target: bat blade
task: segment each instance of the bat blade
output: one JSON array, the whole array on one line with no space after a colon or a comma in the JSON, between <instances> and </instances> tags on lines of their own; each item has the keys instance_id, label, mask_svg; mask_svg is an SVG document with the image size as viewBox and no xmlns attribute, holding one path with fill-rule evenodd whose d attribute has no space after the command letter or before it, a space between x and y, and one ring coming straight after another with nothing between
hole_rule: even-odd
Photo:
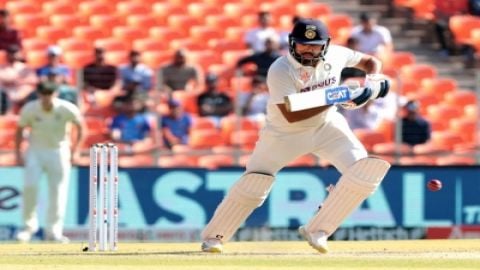
<instances>
[{"instance_id":1,"label":"bat blade","mask_svg":"<svg viewBox=\"0 0 480 270\"><path fill-rule=\"evenodd\" d=\"M284 100L288 111L292 112L304 110L318 107L328 105L339 103L346 102L350 100L350 94L349 87L342 85L324 89L320 89L312 91L296 93L285 96Z\"/></svg>"}]
</instances>

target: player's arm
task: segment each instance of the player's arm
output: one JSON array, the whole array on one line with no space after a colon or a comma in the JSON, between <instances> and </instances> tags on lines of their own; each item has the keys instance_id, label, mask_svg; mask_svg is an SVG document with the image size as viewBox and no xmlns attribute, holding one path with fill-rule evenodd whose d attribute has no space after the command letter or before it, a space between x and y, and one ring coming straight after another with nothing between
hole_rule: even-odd
<instances>
[{"instance_id":1,"label":"player's arm","mask_svg":"<svg viewBox=\"0 0 480 270\"><path fill-rule=\"evenodd\" d=\"M75 127L76 131L74 134L76 134L76 138L73 138L71 144L71 152L72 160L76 157L77 151L77 150L79 147L79 146L83 141L85 132L85 128L82 122L73 122L73 126Z\"/></svg>"},{"instance_id":2,"label":"player's arm","mask_svg":"<svg viewBox=\"0 0 480 270\"><path fill-rule=\"evenodd\" d=\"M381 73L382 68L382 64L380 60L379 59L375 57L370 55L364 54L358 63L352 67L365 71L368 74L377 74Z\"/></svg>"},{"instance_id":3,"label":"player's arm","mask_svg":"<svg viewBox=\"0 0 480 270\"><path fill-rule=\"evenodd\" d=\"M15 151L16 163L20 166L23 162L21 154L21 144L23 140L23 133L24 127L18 125L15 135Z\"/></svg>"},{"instance_id":4,"label":"player's arm","mask_svg":"<svg viewBox=\"0 0 480 270\"><path fill-rule=\"evenodd\" d=\"M287 107L285 103L281 104L277 104L278 109L279 108L286 120L290 123L296 122L300 121L305 120L321 113L331 106L331 105L322 106L314 108L299 111L291 112L287 109Z\"/></svg>"}]
</instances>

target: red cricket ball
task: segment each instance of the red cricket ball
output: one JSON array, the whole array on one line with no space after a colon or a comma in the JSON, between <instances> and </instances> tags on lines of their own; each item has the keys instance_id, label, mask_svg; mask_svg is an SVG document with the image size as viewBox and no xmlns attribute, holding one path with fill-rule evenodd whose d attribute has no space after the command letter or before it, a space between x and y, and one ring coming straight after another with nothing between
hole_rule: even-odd
<instances>
[{"instance_id":1,"label":"red cricket ball","mask_svg":"<svg viewBox=\"0 0 480 270\"><path fill-rule=\"evenodd\" d=\"M433 180L428 181L427 186L430 191L439 191L442 187L442 183L441 181L436 179L431 179Z\"/></svg>"}]
</instances>

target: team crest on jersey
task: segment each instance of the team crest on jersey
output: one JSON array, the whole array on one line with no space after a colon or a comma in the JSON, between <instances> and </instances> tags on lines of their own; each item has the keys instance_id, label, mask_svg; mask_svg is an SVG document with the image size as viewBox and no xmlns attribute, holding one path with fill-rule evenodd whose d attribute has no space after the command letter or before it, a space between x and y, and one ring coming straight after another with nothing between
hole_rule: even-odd
<instances>
[{"instance_id":1,"label":"team crest on jersey","mask_svg":"<svg viewBox=\"0 0 480 270\"><path fill-rule=\"evenodd\" d=\"M300 80L305 83L309 81L311 79L311 75L312 75L310 72L303 70L301 71L300 72Z\"/></svg>"}]
</instances>

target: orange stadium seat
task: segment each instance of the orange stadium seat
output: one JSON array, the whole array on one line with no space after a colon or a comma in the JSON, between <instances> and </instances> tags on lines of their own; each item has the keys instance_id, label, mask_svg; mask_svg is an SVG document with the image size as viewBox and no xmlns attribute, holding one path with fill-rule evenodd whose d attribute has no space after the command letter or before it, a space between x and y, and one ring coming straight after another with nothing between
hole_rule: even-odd
<instances>
[{"instance_id":1,"label":"orange stadium seat","mask_svg":"<svg viewBox=\"0 0 480 270\"><path fill-rule=\"evenodd\" d=\"M124 18L120 17L119 15L113 14L98 14L90 17L89 20L91 26L99 28L111 33L114 27L122 25L124 25Z\"/></svg>"},{"instance_id":2,"label":"orange stadium seat","mask_svg":"<svg viewBox=\"0 0 480 270\"><path fill-rule=\"evenodd\" d=\"M465 105L463 108L463 117L467 119L478 119L478 111L477 104L468 104L470 105Z\"/></svg>"},{"instance_id":3,"label":"orange stadium seat","mask_svg":"<svg viewBox=\"0 0 480 270\"><path fill-rule=\"evenodd\" d=\"M192 51L187 53L187 61L192 64L198 65L203 70L208 70L210 66L210 65L215 64L221 63L221 58L219 54L214 51L208 50L204 50L200 51Z\"/></svg>"},{"instance_id":4,"label":"orange stadium seat","mask_svg":"<svg viewBox=\"0 0 480 270\"><path fill-rule=\"evenodd\" d=\"M448 121L446 121L442 119L428 119L432 131L442 131L446 130L449 126Z\"/></svg>"},{"instance_id":5,"label":"orange stadium seat","mask_svg":"<svg viewBox=\"0 0 480 270\"><path fill-rule=\"evenodd\" d=\"M153 15L157 18L158 22L162 24L162 25L166 25L168 17L175 14L176 15L185 14L187 13L187 9L185 5L180 5L169 2L157 2L152 5L152 9L151 11Z\"/></svg>"},{"instance_id":6,"label":"orange stadium seat","mask_svg":"<svg viewBox=\"0 0 480 270\"><path fill-rule=\"evenodd\" d=\"M451 155L443 156L437 158L436 163L437 166L449 166L468 165L475 165L476 161L474 157L460 156L453 154Z\"/></svg>"},{"instance_id":7,"label":"orange stadium seat","mask_svg":"<svg viewBox=\"0 0 480 270\"><path fill-rule=\"evenodd\" d=\"M93 43L91 40L87 40L75 38L69 38L61 39L58 41L58 45L65 51L92 51L93 49Z\"/></svg>"},{"instance_id":8,"label":"orange stadium seat","mask_svg":"<svg viewBox=\"0 0 480 270\"><path fill-rule=\"evenodd\" d=\"M38 26L36 30L36 36L47 41L51 44L56 44L60 39L69 37L70 36L69 29L66 29L62 27L56 26Z\"/></svg>"},{"instance_id":9,"label":"orange stadium seat","mask_svg":"<svg viewBox=\"0 0 480 270\"><path fill-rule=\"evenodd\" d=\"M23 38L36 37L36 29L41 26L48 25L49 21L48 17L44 14L15 14L11 17L13 17L13 26L21 32Z\"/></svg>"},{"instance_id":10,"label":"orange stadium seat","mask_svg":"<svg viewBox=\"0 0 480 270\"><path fill-rule=\"evenodd\" d=\"M477 52L479 52L480 50L480 28L475 28L477 29L472 29L471 36L471 42Z\"/></svg>"},{"instance_id":11,"label":"orange stadium seat","mask_svg":"<svg viewBox=\"0 0 480 270\"><path fill-rule=\"evenodd\" d=\"M383 62L384 68L395 68L399 69L403 67L404 66L414 64L416 61L414 53L401 51L396 51L382 56L382 58L381 58Z\"/></svg>"},{"instance_id":12,"label":"orange stadium seat","mask_svg":"<svg viewBox=\"0 0 480 270\"><path fill-rule=\"evenodd\" d=\"M220 146L215 146L211 148L212 153L217 154L225 154L234 155L237 150L237 148L232 146L222 145L218 145Z\"/></svg>"},{"instance_id":13,"label":"orange stadium seat","mask_svg":"<svg viewBox=\"0 0 480 270\"><path fill-rule=\"evenodd\" d=\"M222 39L214 39L208 40L208 48L215 51L216 52L221 55L224 52L228 50L246 50L247 48L244 42L239 42L225 38L220 38Z\"/></svg>"},{"instance_id":14,"label":"orange stadium seat","mask_svg":"<svg viewBox=\"0 0 480 270\"><path fill-rule=\"evenodd\" d=\"M238 146L245 150L253 150L254 147L259 137L258 130L253 129L251 130L233 130L230 136L230 143L233 145Z\"/></svg>"},{"instance_id":15,"label":"orange stadium seat","mask_svg":"<svg viewBox=\"0 0 480 270\"><path fill-rule=\"evenodd\" d=\"M470 104L476 104L476 94L474 91L470 90L456 90L458 91L454 91L446 93L444 97L444 101L449 104L451 105L463 107Z\"/></svg>"},{"instance_id":16,"label":"orange stadium seat","mask_svg":"<svg viewBox=\"0 0 480 270\"><path fill-rule=\"evenodd\" d=\"M201 2L195 2L193 3L188 4L187 9L187 14L188 14L193 17L198 19L202 19L209 15L221 14L223 9L219 6Z\"/></svg>"},{"instance_id":17,"label":"orange stadium seat","mask_svg":"<svg viewBox=\"0 0 480 270\"><path fill-rule=\"evenodd\" d=\"M198 114L197 95L196 93L185 91L173 91L172 95L173 99L178 100L182 105L185 111L190 113L196 115Z\"/></svg>"},{"instance_id":18,"label":"orange stadium seat","mask_svg":"<svg viewBox=\"0 0 480 270\"><path fill-rule=\"evenodd\" d=\"M220 133L215 129L210 129L208 130L205 129L201 130L192 130L188 144L190 146L193 148L198 149L203 149L210 148L217 145L222 145L223 143L222 137Z\"/></svg>"},{"instance_id":19,"label":"orange stadium seat","mask_svg":"<svg viewBox=\"0 0 480 270\"><path fill-rule=\"evenodd\" d=\"M75 27L84 25L88 25L88 20L78 15L72 14L56 14L50 16L50 25L66 29L69 31Z\"/></svg>"},{"instance_id":20,"label":"orange stadium seat","mask_svg":"<svg viewBox=\"0 0 480 270\"><path fill-rule=\"evenodd\" d=\"M407 95L411 94L415 94L419 92L420 87L420 83L416 81L405 79L406 80L401 80L401 82L399 90L397 92L401 95L407 96Z\"/></svg>"},{"instance_id":21,"label":"orange stadium seat","mask_svg":"<svg viewBox=\"0 0 480 270\"><path fill-rule=\"evenodd\" d=\"M149 37L151 38L158 39L168 44L170 40L180 39L189 37L188 36L188 31L179 32L167 26L157 26L149 29Z\"/></svg>"},{"instance_id":22,"label":"orange stadium seat","mask_svg":"<svg viewBox=\"0 0 480 270\"><path fill-rule=\"evenodd\" d=\"M449 23L449 27L453 34L456 42L463 44L472 44L472 30L480 28L480 19L478 16L468 15L455 15L450 18Z\"/></svg>"},{"instance_id":23,"label":"orange stadium seat","mask_svg":"<svg viewBox=\"0 0 480 270\"><path fill-rule=\"evenodd\" d=\"M40 39L35 37L32 38L28 38L22 39L22 46L25 51L38 50L42 50L46 51L49 46L51 44L43 39Z\"/></svg>"},{"instance_id":24,"label":"orange stadium seat","mask_svg":"<svg viewBox=\"0 0 480 270\"><path fill-rule=\"evenodd\" d=\"M205 26L201 25L203 26L193 26L189 31L189 37L193 39L194 41L198 42L207 43L211 40L218 39L220 39L224 37L224 33L216 28L215 27Z\"/></svg>"},{"instance_id":25,"label":"orange stadium seat","mask_svg":"<svg viewBox=\"0 0 480 270\"><path fill-rule=\"evenodd\" d=\"M130 46L118 38L114 38L110 37L111 38L97 39L95 42L95 47L97 47L105 49L105 50L110 52L115 51L126 51L130 50Z\"/></svg>"},{"instance_id":26,"label":"orange stadium seat","mask_svg":"<svg viewBox=\"0 0 480 270\"><path fill-rule=\"evenodd\" d=\"M63 56L63 62L71 68L76 69L80 69L84 67L84 66L93 62L94 58L93 51L91 50L87 51L83 51L77 50L79 51L66 51Z\"/></svg>"},{"instance_id":27,"label":"orange stadium seat","mask_svg":"<svg viewBox=\"0 0 480 270\"><path fill-rule=\"evenodd\" d=\"M445 148L449 150L453 150L455 146L455 145L464 143L464 141L461 135L455 132L447 130L443 131L432 131L431 139L432 143L440 146Z\"/></svg>"},{"instance_id":28,"label":"orange stadium seat","mask_svg":"<svg viewBox=\"0 0 480 270\"><path fill-rule=\"evenodd\" d=\"M414 95L408 95L408 98L414 99L420 103L420 112L423 116L428 114L428 108L431 106L436 105L441 101L441 97L440 97L426 93L418 93Z\"/></svg>"},{"instance_id":29,"label":"orange stadium seat","mask_svg":"<svg viewBox=\"0 0 480 270\"><path fill-rule=\"evenodd\" d=\"M284 2L279 2L276 1L272 2L266 2L260 3L260 10L268 11L272 16L274 19L278 20L282 15L291 14L295 14L296 10L296 7L290 3Z\"/></svg>"},{"instance_id":30,"label":"orange stadium seat","mask_svg":"<svg viewBox=\"0 0 480 270\"><path fill-rule=\"evenodd\" d=\"M253 14L257 13L258 9L258 7L253 5L249 5L243 2L235 2L231 3L227 3L223 6L223 10L224 14L226 17L235 18L239 18L247 14Z\"/></svg>"},{"instance_id":31,"label":"orange stadium seat","mask_svg":"<svg viewBox=\"0 0 480 270\"><path fill-rule=\"evenodd\" d=\"M240 26L245 28L250 29L254 28L258 26L258 15L256 14L246 14L241 17L240 18ZM276 22L275 18L272 17L272 24L276 26Z\"/></svg>"},{"instance_id":32,"label":"orange stadium seat","mask_svg":"<svg viewBox=\"0 0 480 270\"><path fill-rule=\"evenodd\" d=\"M209 155L204 155L198 158L198 166L204 168L206 168L212 170L216 169L220 167L224 167L233 166L234 164L234 159L231 155L219 154L213 154Z\"/></svg>"},{"instance_id":33,"label":"orange stadium seat","mask_svg":"<svg viewBox=\"0 0 480 270\"><path fill-rule=\"evenodd\" d=\"M211 118L207 117L193 117L192 125L191 128L194 129L215 129L216 127L215 123L214 122Z\"/></svg>"},{"instance_id":34,"label":"orange stadium seat","mask_svg":"<svg viewBox=\"0 0 480 270\"><path fill-rule=\"evenodd\" d=\"M45 50L33 50L31 51L27 51L25 52L26 60L27 65L32 68L38 68L46 64L47 62L47 56Z\"/></svg>"},{"instance_id":35,"label":"orange stadium seat","mask_svg":"<svg viewBox=\"0 0 480 270\"><path fill-rule=\"evenodd\" d=\"M183 167L196 167L197 163L198 157L190 155L182 154L176 154L172 156L162 156L158 158L157 165L164 168Z\"/></svg>"},{"instance_id":36,"label":"orange stadium seat","mask_svg":"<svg viewBox=\"0 0 480 270\"><path fill-rule=\"evenodd\" d=\"M394 154L407 155L412 154L412 150L413 151L411 146L403 143L398 144L394 142L387 142L383 143L377 143L373 145L372 149L373 153L381 155L396 155Z\"/></svg>"},{"instance_id":37,"label":"orange stadium seat","mask_svg":"<svg viewBox=\"0 0 480 270\"><path fill-rule=\"evenodd\" d=\"M449 123L449 126L452 131L460 135L464 141L464 142L469 143L475 143L476 134L477 130L477 120L458 118L456 119L451 119Z\"/></svg>"},{"instance_id":38,"label":"orange stadium seat","mask_svg":"<svg viewBox=\"0 0 480 270\"><path fill-rule=\"evenodd\" d=\"M120 155L118 161L118 166L121 168L126 168L147 167L151 167L155 164L154 159L152 155L150 154L136 154L132 155L124 156Z\"/></svg>"},{"instance_id":39,"label":"orange stadium seat","mask_svg":"<svg viewBox=\"0 0 480 270\"><path fill-rule=\"evenodd\" d=\"M120 39L130 47L132 46L132 42L135 40L145 38L149 35L147 29L141 27L123 26L116 26L115 28L114 26L112 33L112 37Z\"/></svg>"},{"instance_id":40,"label":"orange stadium seat","mask_svg":"<svg viewBox=\"0 0 480 270\"><path fill-rule=\"evenodd\" d=\"M169 50L164 50L166 51L143 51L141 56L142 60L142 64L143 63L153 69L156 69L169 62L170 62L173 56L173 52Z\"/></svg>"},{"instance_id":41,"label":"orange stadium seat","mask_svg":"<svg viewBox=\"0 0 480 270\"><path fill-rule=\"evenodd\" d=\"M238 26L233 26L231 27L227 27L225 31L225 38L237 42L246 46L245 43L244 37L248 30L248 29Z\"/></svg>"},{"instance_id":42,"label":"orange stadium seat","mask_svg":"<svg viewBox=\"0 0 480 270\"><path fill-rule=\"evenodd\" d=\"M365 129L357 129L353 130L358 139L363 143L368 152L372 151L374 145L378 143L382 143L386 142L386 140L385 136L382 132Z\"/></svg>"},{"instance_id":43,"label":"orange stadium seat","mask_svg":"<svg viewBox=\"0 0 480 270\"><path fill-rule=\"evenodd\" d=\"M185 49L191 51L202 51L206 49L207 49L207 43L200 43L191 38L181 38L183 39L179 39L171 40L169 43L169 47L170 49L175 51L181 49Z\"/></svg>"},{"instance_id":44,"label":"orange stadium seat","mask_svg":"<svg viewBox=\"0 0 480 270\"><path fill-rule=\"evenodd\" d=\"M16 157L15 153L12 152L0 153L0 167L17 166Z\"/></svg>"},{"instance_id":45,"label":"orange stadium seat","mask_svg":"<svg viewBox=\"0 0 480 270\"><path fill-rule=\"evenodd\" d=\"M133 49L136 50L143 52L146 51L163 51L168 49L168 45L165 41L153 38L145 38L141 39L137 39L133 41Z\"/></svg>"},{"instance_id":46,"label":"orange stadium seat","mask_svg":"<svg viewBox=\"0 0 480 270\"><path fill-rule=\"evenodd\" d=\"M202 20L195 18L188 16L190 15L184 14L172 14L174 15L170 15L167 19L167 25L177 31L188 31L192 27L198 25L202 25Z\"/></svg>"},{"instance_id":47,"label":"orange stadium seat","mask_svg":"<svg viewBox=\"0 0 480 270\"><path fill-rule=\"evenodd\" d=\"M98 39L106 38L108 35L104 30L104 29L96 27L88 26L78 26L73 29L73 37L80 38L78 39L90 40L94 41Z\"/></svg>"},{"instance_id":48,"label":"orange stadium seat","mask_svg":"<svg viewBox=\"0 0 480 270\"><path fill-rule=\"evenodd\" d=\"M236 66L237 63L240 58L251 55L251 51L247 49L244 50L229 50L222 53L222 63L233 66Z\"/></svg>"},{"instance_id":49,"label":"orange stadium seat","mask_svg":"<svg viewBox=\"0 0 480 270\"><path fill-rule=\"evenodd\" d=\"M5 9L9 11L10 13L15 14L36 14L40 12L41 10L40 5L35 2L27 1L7 1L5 5Z\"/></svg>"},{"instance_id":50,"label":"orange stadium seat","mask_svg":"<svg viewBox=\"0 0 480 270\"><path fill-rule=\"evenodd\" d=\"M235 76L230 79L230 87L234 90L247 91L247 92L251 91L252 87L251 82L252 84L252 77L250 76Z\"/></svg>"},{"instance_id":51,"label":"orange stadium seat","mask_svg":"<svg viewBox=\"0 0 480 270\"><path fill-rule=\"evenodd\" d=\"M245 117L238 117L234 115L230 115L225 117L221 119L220 126L221 132L223 139L226 143L231 143L231 135L234 131L239 130L244 130L257 131L258 133L259 128L258 124L256 122Z\"/></svg>"},{"instance_id":52,"label":"orange stadium seat","mask_svg":"<svg viewBox=\"0 0 480 270\"><path fill-rule=\"evenodd\" d=\"M6 52L3 50L1 50L0 53L0 64L5 64L6 62Z\"/></svg>"},{"instance_id":53,"label":"orange stadium seat","mask_svg":"<svg viewBox=\"0 0 480 270\"><path fill-rule=\"evenodd\" d=\"M117 3L116 8L117 14L118 14L125 17L137 14L147 14L151 13L150 6L142 1L123 1Z\"/></svg>"},{"instance_id":54,"label":"orange stadium seat","mask_svg":"<svg viewBox=\"0 0 480 270\"><path fill-rule=\"evenodd\" d=\"M420 85L421 86L421 90L422 92L434 95L439 95L442 99L445 94L456 90L457 86L457 82L455 79L447 78L426 78L428 79L423 79Z\"/></svg>"},{"instance_id":55,"label":"orange stadium seat","mask_svg":"<svg viewBox=\"0 0 480 270\"><path fill-rule=\"evenodd\" d=\"M240 25L241 21L241 17L231 17L224 15L219 14L221 15L208 15L205 19L205 25L213 28L221 30L225 30L225 35L228 28L232 27L241 27Z\"/></svg>"},{"instance_id":56,"label":"orange stadium seat","mask_svg":"<svg viewBox=\"0 0 480 270\"><path fill-rule=\"evenodd\" d=\"M448 121L452 119L461 117L463 114L463 108L455 106L453 106L443 103L439 104L433 105L428 106L427 111L427 118L430 120Z\"/></svg>"},{"instance_id":57,"label":"orange stadium seat","mask_svg":"<svg viewBox=\"0 0 480 270\"><path fill-rule=\"evenodd\" d=\"M105 62L112 65L117 66L119 66L127 64L129 61L129 51L106 51L104 56L105 58Z\"/></svg>"},{"instance_id":58,"label":"orange stadium seat","mask_svg":"<svg viewBox=\"0 0 480 270\"><path fill-rule=\"evenodd\" d=\"M126 18L126 25L134 28L140 28L146 31L152 27L158 26L162 22L155 15L151 14L133 14L135 15L131 15Z\"/></svg>"},{"instance_id":59,"label":"orange stadium seat","mask_svg":"<svg viewBox=\"0 0 480 270\"><path fill-rule=\"evenodd\" d=\"M429 78L433 78L437 76L437 71L435 67L431 65L427 64L413 64L402 67L401 72L402 77L406 79L416 81L420 83L423 79Z\"/></svg>"},{"instance_id":60,"label":"orange stadium seat","mask_svg":"<svg viewBox=\"0 0 480 270\"><path fill-rule=\"evenodd\" d=\"M416 145L413 146L413 154L418 155L430 155L443 154L448 152L452 149L450 149L445 145L438 144L431 141L425 143Z\"/></svg>"},{"instance_id":61,"label":"orange stadium seat","mask_svg":"<svg viewBox=\"0 0 480 270\"><path fill-rule=\"evenodd\" d=\"M425 165L429 166L436 165L436 158L435 156L423 155L416 155L412 156L403 156L399 158L399 164L403 166L425 166Z\"/></svg>"},{"instance_id":62,"label":"orange stadium seat","mask_svg":"<svg viewBox=\"0 0 480 270\"><path fill-rule=\"evenodd\" d=\"M300 3L295 6L296 8L296 14L301 17L312 18L318 18L322 16L328 15L332 13L332 11L329 5L327 4L316 2L306 2L304 3Z\"/></svg>"},{"instance_id":63,"label":"orange stadium seat","mask_svg":"<svg viewBox=\"0 0 480 270\"><path fill-rule=\"evenodd\" d=\"M66 1L47 1L49 2L44 2L42 5L42 9L43 13L49 16L51 16L59 14L70 14L72 15L76 13L76 6Z\"/></svg>"},{"instance_id":64,"label":"orange stadium seat","mask_svg":"<svg viewBox=\"0 0 480 270\"><path fill-rule=\"evenodd\" d=\"M18 125L19 116L17 115L0 115L0 131L3 132L14 132L16 129Z\"/></svg>"},{"instance_id":65,"label":"orange stadium seat","mask_svg":"<svg viewBox=\"0 0 480 270\"><path fill-rule=\"evenodd\" d=\"M79 15L83 17L87 18L93 15L106 14L111 14L113 13L115 9L114 5L106 3L107 2L89 1L84 1L80 3L79 2L78 11Z\"/></svg>"}]
</instances>

